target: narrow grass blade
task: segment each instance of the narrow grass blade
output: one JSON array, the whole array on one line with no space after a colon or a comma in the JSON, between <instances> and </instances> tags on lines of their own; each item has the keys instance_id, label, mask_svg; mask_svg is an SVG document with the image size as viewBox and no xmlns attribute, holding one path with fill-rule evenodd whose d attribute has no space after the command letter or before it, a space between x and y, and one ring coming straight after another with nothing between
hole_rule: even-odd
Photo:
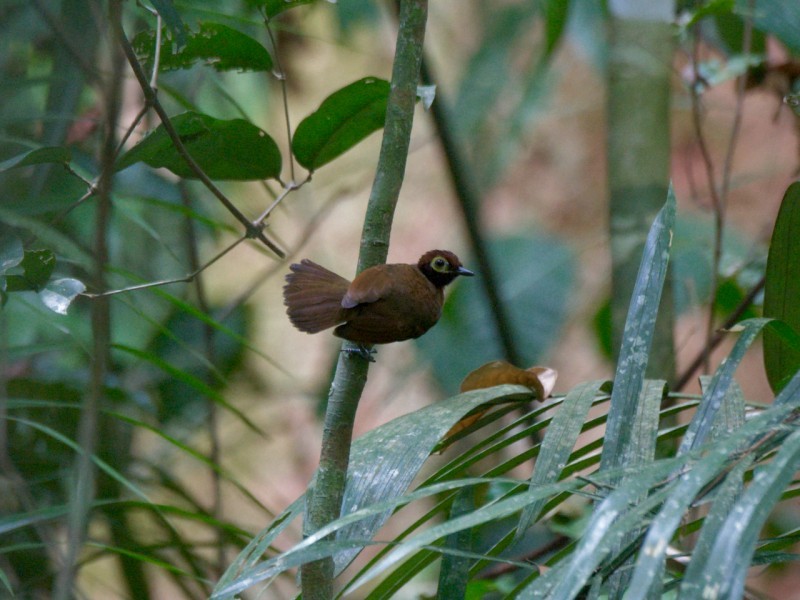
<instances>
[{"instance_id":1,"label":"narrow grass blade","mask_svg":"<svg viewBox=\"0 0 800 600\"><path fill-rule=\"evenodd\" d=\"M745 354L757 335L765 325L769 323L769 319L752 319L740 323L744 328L731 352L716 371L708 388L704 391L703 398L685 434L678 451L679 454L684 454L698 448L704 442L711 431L717 414L721 407L726 394L733 380L733 375Z\"/></svg>"},{"instance_id":2,"label":"narrow grass blade","mask_svg":"<svg viewBox=\"0 0 800 600\"><path fill-rule=\"evenodd\" d=\"M578 385L569 392L553 417L548 427L543 440L530 482L530 488L558 481L567 463L585 422L592 403L604 382L596 381ZM544 499L527 506L521 515L516 535L517 540L536 521L546 500Z\"/></svg>"},{"instance_id":3,"label":"narrow grass blade","mask_svg":"<svg viewBox=\"0 0 800 600\"><path fill-rule=\"evenodd\" d=\"M693 579L685 581L681 589L682 595L686 587L687 597L692 597L690 590L703 590L703 597L707 596L706 590L713 591L718 598L740 598L744 593L744 583L754 553L758 535L774 506L800 466L800 431L795 430L781 445L777 455L766 465L758 469L753 480L719 529L706 569L692 571Z\"/></svg>"},{"instance_id":4,"label":"narrow grass blade","mask_svg":"<svg viewBox=\"0 0 800 600\"><path fill-rule=\"evenodd\" d=\"M491 402L510 401L514 399L532 399L531 391L520 386L504 385L461 394L400 417L363 435L354 443L348 473L348 480L340 514L345 515L361 507L367 506L404 494L437 444L462 417L476 408ZM339 539L371 539L389 516L388 512L355 523L338 534ZM351 549L336 557L336 573L340 572L358 553L358 549Z\"/></svg>"},{"instance_id":5,"label":"narrow grass blade","mask_svg":"<svg viewBox=\"0 0 800 600\"><path fill-rule=\"evenodd\" d=\"M755 439L775 430L800 406L800 375L797 375L783 391L772 407L753 418L740 428L706 447L707 452L681 475L676 486L652 521L641 547L626 600L645 598L652 585L659 585L667 548L687 510L702 489L721 474L729 463L740 452L747 450Z\"/></svg>"},{"instance_id":6,"label":"narrow grass blade","mask_svg":"<svg viewBox=\"0 0 800 600\"><path fill-rule=\"evenodd\" d=\"M648 360L660 300L669 260L669 253L675 217L675 196L671 187L665 205L659 212L651 228L645 243L644 252L635 285L624 330L618 365L616 369L600 469L609 469L623 466L633 434L629 426L631 416L636 414Z\"/></svg>"}]
</instances>

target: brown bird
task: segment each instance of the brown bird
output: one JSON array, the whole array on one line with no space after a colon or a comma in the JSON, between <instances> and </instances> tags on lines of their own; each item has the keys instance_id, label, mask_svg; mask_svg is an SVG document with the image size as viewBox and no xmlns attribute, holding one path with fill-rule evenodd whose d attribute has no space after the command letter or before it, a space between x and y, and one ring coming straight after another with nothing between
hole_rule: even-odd
<instances>
[{"instance_id":1,"label":"brown bird","mask_svg":"<svg viewBox=\"0 0 800 600\"><path fill-rule=\"evenodd\" d=\"M443 250L431 250L423 255L416 264L382 264L364 270L352 282L307 259L291 265L284 289L284 301L290 321L300 331L315 333L335 326L334 335L361 345L383 344L420 337L440 319L444 298L442 289L460 275L473 276L472 272L462 266L457 256L451 252Z\"/></svg>"}]
</instances>

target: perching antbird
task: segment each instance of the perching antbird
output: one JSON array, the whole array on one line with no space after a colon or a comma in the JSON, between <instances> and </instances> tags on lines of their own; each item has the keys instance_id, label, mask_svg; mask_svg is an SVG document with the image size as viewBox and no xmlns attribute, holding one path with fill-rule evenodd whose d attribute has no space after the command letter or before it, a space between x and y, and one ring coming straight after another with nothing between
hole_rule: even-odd
<instances>
[{"instance_id":1,"label":"perching antbird","mask_svg":"<svg viewBox=\"0 0 800 600\"><path fill-rule=\"evenodd\" d=\"M473 272L463 267L455 254L445 250L432 250L425 253L416 264L382 264L364 270L352 282L307 259L291 265L284 289L284 301L290 321L299 330L312 334L335 326L334 335L361 345L383 344L420 337L440 319L444 298L442 289L460 275L472 276Z\"/></svg>"}]
</instances>

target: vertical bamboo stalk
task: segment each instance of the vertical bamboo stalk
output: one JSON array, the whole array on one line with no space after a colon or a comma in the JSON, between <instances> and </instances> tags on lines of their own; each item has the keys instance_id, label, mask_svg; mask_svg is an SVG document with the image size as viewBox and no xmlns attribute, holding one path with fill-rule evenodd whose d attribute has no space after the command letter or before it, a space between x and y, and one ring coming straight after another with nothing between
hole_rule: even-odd
<instances>
[{"instance_id":1,"label":"vertical bamboo stalk","mask_svg":"<svg viewBox=\"0 0 800 600\"><path fill-rule=\"evenodd\" d=\"M393 217L405 171L416 99L427 13L427 0L402 0L398 35L381 150L364 222L358 266L358 272L377 264L384 263L387 257ZM304 532L308 536L339 516L345 488L355 414L367 377L369 363L362 356L346 351L355 349L353 344L345 341L331 388L324 423L320 463L313 486L309 491ZM301 570L301 585L304 600L327 600L333 596L334 563L332 557L304 565Z\"/></svg>"}]
</instances>

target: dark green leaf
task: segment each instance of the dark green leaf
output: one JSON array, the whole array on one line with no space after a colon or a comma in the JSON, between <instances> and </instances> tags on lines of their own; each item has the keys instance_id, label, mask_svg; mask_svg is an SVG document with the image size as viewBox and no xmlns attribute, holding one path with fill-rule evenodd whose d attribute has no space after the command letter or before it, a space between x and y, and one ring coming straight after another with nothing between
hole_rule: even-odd
<instances>
[{"instance_id":1,"label":"dark green leaf","mask_svg":"<svg viewBox=\"0 0 800 600\"><path fill-rule=\"evenodd\" d=\"M649 231L629 306L614 382L601 463L601 468L607 469L622 466L629 451L629 446L632 442L631 417L636 414L654 332L655 323L668 264L675 217L675 195L670 186L666 204L659 212Z\"/></svg>"},{"instance_id":2,"label":"dark green leaf","mask_svg":"<svg viewBox=\"0 0 800 600\"><path fill-rule=\"evenodd\" d=\"M742 17L732 12L726 12L722 11L714 16L714 20L720 40L729 55L742 54L745 50L743 42L745 38L745 23ZM749 49L749 54L765 54L766 50L766 36L764 32L756 29L751 30L751 37Z\"/></svg>"},{"instance_id":3,"label":"dark green leaf","mask_svg":"<svg viewBox=\"0 0 800 600\"><path fill-rule=\"evenodd\" d=\"M585 423L588 412L594 399L604 382L596 381L578 385L569 392L547 428L530 482L531 488L558 481ZM523 511L518 527L517 537L521 536L538 517L547 499L543 499L530 505Z\"/></svg>"},{"instance_id":4,"label":"dark green leaf","mask_svg":"<svg viewBox=\"0 0 800 600\"><path fill-rule=\"evenodd\" d=\"M471 551L474 545L474 539L478 535L470 529L465 529L452 534L445 539L443 547L456 553L445 553L441 561L437 594L438 598L465 598L469 572L472 560L457 553ZM476 492L474 488L464 488L455 497L448 518L455 519L476 509Z\"/></svg>"},{"instance_id":5,"label":"dark green leaf","mask_svg":"<svg viewBox=\"0 0 800 600\"><path fill-rule=\"evenodd\" d=\"M741 598L744 593L744 585L759 533L776 503L785 489L792 481L800 464L800 431L796 431L781 444L775 457L766 465L759 468L757 475L719 528L708 562L709 568L696 573L694 590L717 589L720 598Z\"/></svg>"},{"instance_id":6,"label":"dark green leaf","mask_svg":"<svg viewBox=\"0 0 800 600\"><path fill-rule=\"evenodd\" d=\"M532 397L530 391L518 386L504 385L465 393L437 403L393 420L355 440L352 450L346 491L342 507L342 519L348 521L350 513L358 509L387 504L385 508L375 508L366 516L340 528L336 539L342 546L336 556L337 571L343 568L362 550L363 544L353 543L346 540L362 541L370 539L391 513L392 503L404 493L438 442L464 415L484 404L518 400ZM285 520L299 516L301 503L297 502L272 524L259 534L221 579L216 588L220 598L227 598L228 591L240 582L239 573L256 569L264 547L288 524Z\"/></svg>"},{"instance_id":7,"label":"dark green leaf","mask_svg":"<svg viewBox=\"0 0 800 600\"><path fill-rule=\"evenodd\" d=\"M796 409L800 400L800 377L796 377L781 393L771 408L748 420L743 426L710 444L702 458L675 480L668 498L653 518L640 550L630 587L637 594L631 594L635 598L644 598L653 581L654 575L658 580L668 547L677 529L696 496L708 483L717 479L731 459L750 448L753 440L763 436L765 432L778 431L782 422ZM738 525L730 524L731 529L739 529Z\"/></svg>"},{"instance_id":8,"label":"dark green leaf","mask_svg":"<svg viewBox=\"0 0 800 600\"><path fill-rule=\"evenodd\" d=\"M271 71L273 64L270 54L258 41L239 31L218 23L202 22L197 32L190 32L185 44L178 44L168 37L162 37L159 59L159 70L165 71L189 68L200 60L220 71L234 70L245 71ZM153 67L155 56L156 33L152 31L146 31L137 35L133 41L134 50L150 71Z\"/></svg>"},{"instance_id":9,"label":"dark green leaf","mask_svg":"<svg viewBox=\"0 0 800 600\"><path fill-rule=\"evenodd\" d=\"M172 122L188 152L210 178L221 180L256 180L280 177L281 155L276 143L268 134L244 119L222 120L201 113L187 112L173 118ZM193 173L174 147L164 127L162 124L121 157L117 165L117 170L122 170L138 162L144 162L154 168L165 168L182 177L195 178Z\"/></svg>"},{"instance_id":10,"label":"dark green leaf","mask_svg":"<svg viewBox=\"0 0 800 600\"><path fill-rule=\"evenodd\" d=\"M734 0L709 0L708 2L698 3L697 7L684 12L681 19L681 25L688 29L695 25L701 20L708 17L714 16L732 14L734 7Z\"/></svg>"},{"instance_id":11,"label":"dark green leaf","mask_svg":"<svg viewBox=\"0 0 800 600\"><path fill-rule=\"evenodd\" d=\"M172 0L152 0L153 5L169 29L180 47L186 44L186 28L177 11Z\"/></svg>"},{"instance_id":12,"label":"dark green leaf","mask_svg":"<svg viewBox=\"0 0 800 600\"><path fill-rule=\"evenodd\" d=\"M303 5L311 4L316 0L249 0L249 3L261 7L268 19L271 19L283 12L292 8Z\"/></svg>"},{"instance_id":13,"label":"dark green leaf","mask_svg":"<svg viewBox=\"0 0 800 600\"><path fill-rule=\"evenodd\" d=\"M69 163L71 159L71 151L69 148L58 146L52 147L44 147L22 153L6 160L0 163L0 173L7 171L14 168L47 163Z\"/></svg>"},{"instance_id":14,"label":"dark green leaf","mask_svg":"<svg viewBox=\"0 0 800 600\"><path fill-rule=\"evenodd\" d=\"M768 323L768 319L752 319L741 324L743 329L734 347L726 359L717 370L708 386L704 391L702 400L684 436L679 449L679 454L687 453L701 446L706 440L712 429L723 402L733 381L733 375L743 358L745 353L763 327Z\"/></svg>"},{"instance_id":15,"label":"dark green leaf","mask_svg":"<svg viewBox=\"0 0 800 600\"><path fill-rule=\"evenodd\" d=\"M375 131L383 127L390 86L387 81L372 77L368 77L348 85L326 98L317 110L303 120L296 129L292 142L292 151L300 164L310 170L314 170L336 158L354 146Z\"/></svg>"},{"instance_id":16,"label":"dark green leaf","mask_svg":"<svg viewBox=\"0 0 800 600\"><path fill-rule=\"evenodd\" d=\"M13 233L5 227L0 227L0 276L7 271L7 270L20 264L24 257L24 250L21 240Z\"/></svg>"},{"instance_id":17,"label":"dark green leaf","mask_svg":"<svg viewBox=\"0 0 800 600\"><path fill-rule=\"evenodd\" d=\"M542 4L544 14L546 35L545 53L545 57L550 56L560 40L568 22L571 0L545 0Z\"/></svg>"},{"instance_id":18,"label":"dark green leaf","mask_svg":"<svg viewBox=\"0 0 800 600\"><path fill-rule=\"evenodd\" d=\"M46 249L40 250L25 251L23 260L18 264L23 270L22 275L9 275L7 278L7 291L39 291L47 284L55 266L56 261L54 253Z\"/></svg>"},{"instance_id":19,"label":"dark green leaf","mask_svg":"<svg viewBox=\"0 0 800 600\"><path fill-rule=\"evenodd\" d=\"M764 33L773 35L795 52L800 52L800 4L795 0L736 0L735 4L736 12L744 18L752 18L755 27Z\"/></svg>"},{"instance_id":20,"label":"dark green leaf","mask_svg":"<svg viewBox=\"0 0 800 600\"><path fill-rule=\"evenodd\" d=\"M797 332L800 332L800 235L800 182L795 182L789 186L785 194L778 214L772 236L767 264L764 294L764 316L781 320ZM800 367L800 351L792 348L782 339L778 332L769 329L765 332L763 348L765 367L770 385L775 392L779 391L785 383Z\"/></svg>"},{"instance_id":21,"label":"dark green leaf","mask_svg":"<svg viewBox=\"0 0 800 600\"><path fill-rule=\"evenodd\" d=\"M462 417L475 408L491 402L500 402L523 398L531 399L530 392L519 386L505 385L461 394L400 417L363 435L354 443L345 494L342 503L342 515L346 515L353 510L402 495L417 475L435 446ZM371 539L390 514L386 512L355 523L339 532L338 539L348 539L360 540ZM348 564L361 549L357 548L334 557L338 572Z\"/></svg>"},{"instance_id":22,"label":"dark green leaf","mask_svg":"<svg viewBox=\"0 0 800 600\"><path fill-rule=\"evenodd\" d=\"M63 315L67 314L67 310L74 299L87 288L80 280L69 278L63 278L51 281L39 292L39 296L44 305L51 310L59 314Z\"/></svg>"}]
</instances>

